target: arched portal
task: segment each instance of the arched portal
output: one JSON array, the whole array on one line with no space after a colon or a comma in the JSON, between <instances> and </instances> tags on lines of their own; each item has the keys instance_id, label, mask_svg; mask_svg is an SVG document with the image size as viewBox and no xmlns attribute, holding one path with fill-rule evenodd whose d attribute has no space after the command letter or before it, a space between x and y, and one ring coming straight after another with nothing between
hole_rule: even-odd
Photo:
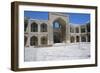
<instances>
[{"instance_id":1,"label":"arched portal","mask_svg":"<svg viewBox=\"0 0 100 73\"><path fill-rule=\"evenodd\" d=\"M53 39L54 43L62 43L66 41L66 23L63 19L59 18L53 22Z\"/></svg>"}]
</instances>

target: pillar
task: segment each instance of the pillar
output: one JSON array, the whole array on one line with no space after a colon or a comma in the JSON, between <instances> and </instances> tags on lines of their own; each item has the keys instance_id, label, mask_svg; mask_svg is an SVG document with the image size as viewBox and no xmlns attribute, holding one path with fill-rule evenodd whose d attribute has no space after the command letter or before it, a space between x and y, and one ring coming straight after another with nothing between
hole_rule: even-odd
<instances>
[{"instance_id":1,"label":"pillar","mask_svg":"<svg viewBox=\"0 0 100 73\"><path fill-rule=\"evenodd\" d=\"M31 35L30 37L31 27L31 20L29 18L28 23L28 30L27 34L28 32L27 37L27 42L26 46L29 47L30 47L30 41Z\"/></svg>"},{"instance_id":2,"label":"pillar","mask_svg":"<svg viewBox=\"0 0 100 73\"><path fill-rule=\"evenodd\" d=\"M38 34L38 44L40 47L41 43L41 35Z\"/></svg>"},{"instance_id":3,"label":"pillar","mask_svg":"<svg viewBox=\"0 0 100 73\"><path fill-rule=\"evenodd\" d=\"M26 46L29 47L30 47L30 36L27 36L27 41Z\"/></svg>"}]
</instances>

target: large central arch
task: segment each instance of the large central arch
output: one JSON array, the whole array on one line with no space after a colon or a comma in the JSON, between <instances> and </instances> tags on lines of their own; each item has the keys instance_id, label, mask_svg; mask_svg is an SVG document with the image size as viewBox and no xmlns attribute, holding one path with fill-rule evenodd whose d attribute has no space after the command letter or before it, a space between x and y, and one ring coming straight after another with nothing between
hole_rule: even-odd
<instances>
[{"instance_id":1,"label":"large central arch","mask_svg":"<svg viewBox=\"0 0 100 73\"><path fill-rule=\"evenodd\" d=\"M66 41L66 22L61 18L57 18L59 19L54 20L53 25L53 39L54 43L62 43Z\"/></svg>"}]
</instances>

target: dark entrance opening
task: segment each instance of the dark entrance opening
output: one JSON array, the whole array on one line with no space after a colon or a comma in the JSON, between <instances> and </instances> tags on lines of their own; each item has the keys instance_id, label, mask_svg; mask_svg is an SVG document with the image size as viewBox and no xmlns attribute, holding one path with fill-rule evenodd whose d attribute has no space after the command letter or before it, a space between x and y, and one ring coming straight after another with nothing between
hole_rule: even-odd
<instances>
[{"instance_id":1,"label":"dark entrance opening","mask_svg":"<svg viewBox=\"0 0 100 73\"><path fill-rule=\"evenodd\" d=\"M53 39L54 43L61 43L65 41L66 41L66 22L60 18L56 20L53 22Z\"/></svg>"},{"instance_id":2,"label":"dark entrance opening","mask_svg":"<svg viewBox=\"0 0 100 73\"><path fill-rule=\"evenodd\" d=\"M54 38L54 43L61 43L61 37L59 33L57 32L55 32L53 36Z\"/></svg>"}]
</instances>

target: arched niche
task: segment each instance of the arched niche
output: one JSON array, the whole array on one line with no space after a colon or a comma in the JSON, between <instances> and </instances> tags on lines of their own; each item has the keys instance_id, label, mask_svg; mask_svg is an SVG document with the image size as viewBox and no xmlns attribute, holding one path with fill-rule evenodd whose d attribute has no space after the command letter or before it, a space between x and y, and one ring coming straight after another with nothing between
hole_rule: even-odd
<instances>
[{"instance_id":1,"label":"arched niche","mask_svg":"<svg viewBox=\"0 0 100 73\"><path fill-rule=\"evenodd\" d=\"M38 24L35 22L34 21L31 25L31 32L38 32Z\"/></svg>"},{"instance_id":2,"label":"arched niche","mask_svg":"<svg viewBox=\"0 0 100 73\"><path fill-rule=\"evenodd\" d=\"M41 44L43 45L47 45L47 42L48 40L46 36L42 36L41 39Z\"/></svg>"},{"instance_id":3,"label":"arched niche","mask_svg":"<svg viewBox=\"0 0 100 73\"><path fill-rule=\"evenodd\" d=\"M41 27L41 32L47 32L47 24L46 23L42 23L40 27Z\"/></svg>"},{"instance_id":4,"label":"arched niche","mask_svg":"<svg viewBox=\"0 0 100 73\"><path fill-rule=\"evenodd\" d=\"M30 45L33 46L37 46L38 44L38 38L36 36L32 36L30 39Z\"/></svg>"}]
</instances>

